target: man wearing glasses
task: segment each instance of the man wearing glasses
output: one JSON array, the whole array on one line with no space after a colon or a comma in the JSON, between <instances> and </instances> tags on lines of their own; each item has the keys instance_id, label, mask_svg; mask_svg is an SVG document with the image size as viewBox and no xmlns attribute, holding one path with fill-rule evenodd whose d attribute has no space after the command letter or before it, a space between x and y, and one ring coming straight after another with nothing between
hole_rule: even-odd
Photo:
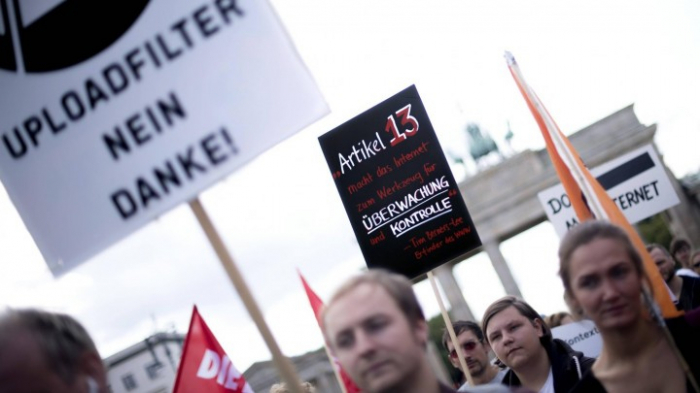
<instances>
[{"instance_id":1,"label":"man wearing glasses","mask_svg":"<svg viewBox=\"0 0 700 393\"><path fill-rule=\"evenodd\" d=\"M488 343L484 340L484 336L482 330L476 323L469 321L455 321L453 327L458 341L462 347L466 363L475 385L496 384L500 384L507 371L489 362L489 353L491 349ZM446 329L443 334L442 343L449 353L449 359L452 365L457 369L461 369L457 353ZM470 383L466 382L459 388L460 392L466 391Z\"/></svg>"}]
</instances>

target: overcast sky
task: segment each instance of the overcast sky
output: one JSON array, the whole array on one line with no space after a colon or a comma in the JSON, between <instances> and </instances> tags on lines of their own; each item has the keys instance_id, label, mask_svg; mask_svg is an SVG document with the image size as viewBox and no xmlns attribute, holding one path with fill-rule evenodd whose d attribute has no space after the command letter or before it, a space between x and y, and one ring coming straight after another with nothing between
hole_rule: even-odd
<instances>
[{"instance_id":1,"label":"overcast sky","mask_svg":"<svg viewBox=\"0 0 700 393\"><path fill-rule=\"evenodd\" d=\"M503 59L504 49L513 52L529 82L567 135L632 103L643 124L658 123L656 142L666 163L678 177L700 169L698 154L700 70L700 4L693 1L598 1L576 2L546 1L349 1L273 0L273 5L332 110L331 114L273 148L200 196L248 282L285 355L297 355L320 347L323 342L295 272L298 267L323 299L345 278L365 265L317 141L318 136L415 82L444 149L466 157L465 123L476 121L501 144L509 123L514 132L513 147L518 151L542 148L543 140L513 82ZM187 205L182 205L57 280L53 279L39 252L3 189L0 194L0 306L38 307L70 313L83 322L95 338L103 356L109 356L159 330L174 328L184 334L195 303L239 370L270 355ZM501 245L526 299L543 314L562 310L560 285L555 276L557 237L547 222ZM454 269L468 301L476 316L504 292L485 255L478 255ZM439 313L428 284L415 286L428 315Z\"/></svg>"}]
</instances>

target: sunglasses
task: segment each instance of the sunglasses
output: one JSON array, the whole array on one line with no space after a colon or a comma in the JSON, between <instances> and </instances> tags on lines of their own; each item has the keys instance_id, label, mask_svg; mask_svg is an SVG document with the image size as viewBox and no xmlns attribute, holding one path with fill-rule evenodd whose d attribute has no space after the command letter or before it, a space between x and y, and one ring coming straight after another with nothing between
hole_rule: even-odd
<instances>
[{"instance_id":1,"label":"sunglasses","mask_svg":"<svg viewBox=\"0 0 700 393\"><path fill-rule=\"evenodd\" d=\"M471 351L475 349L477 345L477 342L473 341L469 341L462 344L461 346L464 352ZM457 359L458 357L457 353L455 349L454 349L449 353L449 357L453 359Z\"/></svg>"}]
</instances>

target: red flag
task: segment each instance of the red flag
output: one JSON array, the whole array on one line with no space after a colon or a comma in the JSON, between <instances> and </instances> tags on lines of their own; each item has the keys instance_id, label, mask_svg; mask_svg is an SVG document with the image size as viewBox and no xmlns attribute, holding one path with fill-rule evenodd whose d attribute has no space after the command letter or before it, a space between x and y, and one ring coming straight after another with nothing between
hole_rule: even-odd
<instances>
[{"instance_id":1,"label":"red flag","mask_svg":"<svg viewBox=\"0 0 700 393\"><path fill-rule=\"evenodd\" d=\"M322 326L321 315L321 310L323 306L323 302L313 290L309 286L305 279L299 271L298 273L300 277L306 293L311 306L319 326L320 327Z\"/></svg>"},{"instance_id":2,"label":"red flag","mask_svg":"<svg viewBox=\"0 0 700 393\"><path fill-rule=\"evenodd\" d=\"M220 345L199 314L195 305L193 312L188 334L186 338L173 393L192 393L209 392L232 393L254 393L241 374L234 366Z\"/></svg>"},{"instance_id":3,"label":"red flag","mask_svg":"<svg viewBox=\"0 0 700 393\"><path fill-rule=\"evenodd\" d=\"M323 306L323 302L313 290L309 286L302 274L298 272L300 278L317 321L318 325L322 329L321 311ZM332 361L336 369L338 378L341 380L344 387L344 391L348 393L357 393L361 392L360 390L350 378L335 357L332 357Z\"/></svg>"},{"instance_id":4,"label":"red flag","mask_svg":"<svg viewBox=\"0 0 700 393\"><path fill-rule=\"evenodd\" d=\"M639 253L642 257L645 271L651 282L655 299L664 317L669 318L682 314L676 308L670 296L670 292L648 252L642 239L604 189L586 167L571 143L557 126L553 119L535 93L525 81L514 58L510 53L506 53L509 69L517 85L536 121L544 137L548 152L561 182L565 189L580 222L590 219L604 219L623 228Z\"/></svg>"}]
</instances>

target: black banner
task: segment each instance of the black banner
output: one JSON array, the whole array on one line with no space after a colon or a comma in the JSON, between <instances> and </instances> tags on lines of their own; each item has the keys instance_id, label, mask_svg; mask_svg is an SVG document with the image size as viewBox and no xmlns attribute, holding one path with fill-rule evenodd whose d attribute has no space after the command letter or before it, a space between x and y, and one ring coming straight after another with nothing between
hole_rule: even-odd
<instances>
[{"instance_id":1,"label":"black banner","mask_svg":"<svg viewBox=\"0 0 700 393\"><path fill-rule=\"evenodd\" d=\"M425 273L480 246L481 242L457 186L415 86L411 86L392 97L320 137L319 141L368 267L383 267L413 278Z\"/></svg>"}]
</instances>

